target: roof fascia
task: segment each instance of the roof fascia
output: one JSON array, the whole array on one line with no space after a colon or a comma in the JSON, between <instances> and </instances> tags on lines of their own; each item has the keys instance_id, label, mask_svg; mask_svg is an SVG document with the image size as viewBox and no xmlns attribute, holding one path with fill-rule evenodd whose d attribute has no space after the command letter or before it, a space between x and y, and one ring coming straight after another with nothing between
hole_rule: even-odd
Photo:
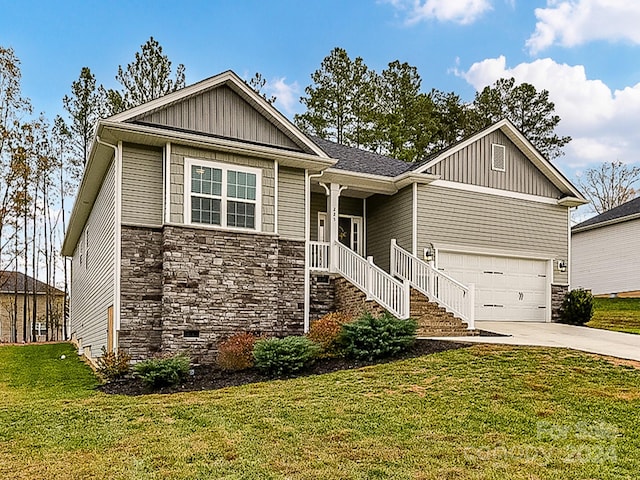
<instances>
[{"instance_id":1,"label":"roof fascia","mask_svg":"<svg viewBox=\"0 0 640 480\"><path fill-rule=\"evenodd\" d=\"M578 233L599 228L626 222L638 219L640 219L640 213L637 213L629 215L623 217L619 217L611 220L600 222L582 227L578 228L572 228L572 233Z\"/></svg>"},{"instance_id":2,"label":"roof fascia","mask_svg":"<svg viewBox=\"0 0 640 480\"><path fill-rule=\"evenodd\" d=\"M304 134L274 107L250 87L233 71L230 70L164 96L110 117L106 120L113 122L125 122L144 114L164 107L202 92L225 84L230 87L272 121L276 123L312 152L323 158L330 158L327 154Z\"/></svg>"}]
</instances>

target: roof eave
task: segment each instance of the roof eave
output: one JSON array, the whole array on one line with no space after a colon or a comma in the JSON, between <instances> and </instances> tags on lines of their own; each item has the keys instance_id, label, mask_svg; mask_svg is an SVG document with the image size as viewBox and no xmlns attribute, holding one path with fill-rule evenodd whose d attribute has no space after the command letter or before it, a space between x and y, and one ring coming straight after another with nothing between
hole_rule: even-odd
<instances>
[{"instance_id":1,"label":"roof eave","mask_svg":"<svg viewBox=\"0 0 640 480\"><path fill-rule=\"evenodd\" d=\"M629 221L640 219L640 212L635 214L634 214L616 218L611 220L599 222L581 227L577 226L572 228L572 233L578 233L599 228L614 225L619 223L623 223Z\"/></svg>"},{"instance_id":2,"label":"roof eave","mask_svg":"<svg viewBox=\"0 0 640 480\"><path fill-rule=\"evenodd\" d=\"M563 197L557 200L558 205L568 207L576 207L587 204L590 202L582 198L575 197L569 196L565 197Z\"/></svg>"}]
</instances>

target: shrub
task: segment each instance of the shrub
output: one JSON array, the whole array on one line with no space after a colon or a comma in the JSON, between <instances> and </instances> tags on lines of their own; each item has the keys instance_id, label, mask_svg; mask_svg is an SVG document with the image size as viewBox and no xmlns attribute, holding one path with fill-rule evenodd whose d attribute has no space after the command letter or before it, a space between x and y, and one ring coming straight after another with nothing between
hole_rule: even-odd
<instances>
[{"instance_id":1,"label":"shrub","mask_svg":"<svg viewBox=\"0 0 640 480\"><path fill-rule=\"evenodd\" d=\"M256 342L253 353L256 367L263 372L272 375L279 375L296 372L312 364L318 356L321 350L319 346L306 337L298 336L291 336L280 339L275 338L260 340Z\"/></svg>"},{"instance_id":2,"label":"shrub","mask_svg":"<svg viewBox=\"0 0 640 480\"><path fill-rule=\"evenodd\" d=\"M175 385L180 383L189 375L190 359L186 354L178 354L174 356L164 358L150 359L142 362L135 365L133 369L136 375L149 387L156 388Z\"/></svg>"},{"instance_id":3,"label":"shrub","mask_svg":"<svg viewBox=\"0 0 640 480\"><path fill-rule=\"evenodd\" d=\"M110 381L122 378L130 372L130 363L131 359L130 355L123 351L119 350L112 352L108 352L104 346L102 348L102 355L97 361L97 371L106 381Z\"/></svg>"},{"instance_id":4,"label":"shrub","mask_svg":"<svg viewBox=\"0 0 640 480\"><path fill-rule=\"evenodd\" d=\"M237 371L247 369L252 367L254 363L253 358L253 349L257 339L253 334L247 333L241 333L232 336L219 345L217 361L219 367L224 370Z\"/></svg>"},{"instance_id":5,"label":"shrub","mask_svg":"<svg viewBox=\"0 0 640 480\"><path fill-rule=\"evenodd\" d=\"M386 312L378 317L374 317L371 313L366 313L353 322L343 325L340 337L340 341L346 355L354 358L371 360L396 355L407 349L415 342L416 336L417 323L414 319L400 320Z\"/></svg>"},{"instance_id":6,"label":"shrub","mask_svg":"<svg viewBox=\"0 0 640 480\"><path fill-rule=\"evenodd\" d=\"M573 325L583 325L591 319L593 312L594 301L591 293L583 289L576 289L567 293L564 298L560 310L560 322L563 323Z\"/></svg>"},{"instance_id":7,"label":"shrub","mask_svg":"<svg viewBox=\"0 0 640 480\"><path fill-rule=\"evenodd\" d=\"M307 337L321 347L323 352L329 354L337 353L339 349L338 341L343 324L352 321L352 317L342 312L333 312L326 315L312 323Z\"/></svg>"}]
</instances>

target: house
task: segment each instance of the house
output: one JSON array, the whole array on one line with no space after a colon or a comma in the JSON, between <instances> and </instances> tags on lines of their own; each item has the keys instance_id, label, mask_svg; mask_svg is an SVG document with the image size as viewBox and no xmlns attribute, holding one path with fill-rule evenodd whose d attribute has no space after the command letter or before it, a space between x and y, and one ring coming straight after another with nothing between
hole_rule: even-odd
<instances>
[{"instance_id":1,"label":"house","mask_svg":"<svg viewBox=\"0 0 640 480\"><path fill-rule=\"evenodd\" d=\"M507 120L498 123L417 165L307 136L233 73L229 71L99 122L64 242L63 254L72 257L71 328L84 353L98 356L102 347L125 349L137 360L161 351L188 349L197 362L212 362L219 341L240 330L276 335L304 333L315 318L332 309L387 309L401 318L424 317L423 333L473 330L475 319L551 321L559 301L568 288L569 208L586 202L579 193Z\"/></svg>"},{"instance_id":2,"label":"house","mask_svg":"<svg viewBox=\"0 0 640 480\"><path fill-rule=\"evenodd\" d=\"M640 236L640 196L572 227L572 253L571 257L572 275L572 285L591 290L594 295L629 297L640 297L640 258L637 247Z\"/></svg>"},{"instance_id":3,"label":"house","mask_svg":"<svg viewBox=\"0 0 640 480\"><path fill-rule=\"evenodd\" d=\"M0 343L5 342L57 340L63 339L64 292L58 289L22 273L13 271L0 271ZM34 300L34 290L35 294L36 319L34 324L33 316ZM25 338L24 331L24 324L28 333ZM35 332L35 338L31 335Z\"/></svg>"}]
</instances>

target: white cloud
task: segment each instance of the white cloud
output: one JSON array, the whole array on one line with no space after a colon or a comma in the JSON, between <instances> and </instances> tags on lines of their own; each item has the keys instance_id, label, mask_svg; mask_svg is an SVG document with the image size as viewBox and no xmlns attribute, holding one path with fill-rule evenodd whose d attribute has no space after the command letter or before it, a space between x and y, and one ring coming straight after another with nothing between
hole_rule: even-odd
<instances>
[{"instance_id":1,"label":"white cloud","mask_svg":"<svg viewBox=\"0 0 640 480\"><path fill-rule=\"evenodd\" d=\"M285 114L290 116L298 111L299 103L300 89L298 83L294 81L293 83L289 84L286 83L286 77L274 79L268 82L265 89L269 95L272 95L276 97L275 106Z\"/></svg>"},{"instance_id":2,"label":"white cloud","mask_svg":"<svg viewBox=\"0 0 640 480\"><path fill-rule=\"evenodd\" d=\"M533 55L549 47L556 44L566 47L572 47L596 40L621 41L629 41L635 44L640 44L640 30L637 26L640 22L640 2L636 0L547 0L547 8L535 8L535 14L538 20L535 31L525 43Z\"/></svg>"},{"instance_id":3,"label":"white cloud","mask_svg":"<svg viewBox=\"0 0 640 480\"><path fill-rule=\"evenodd\" d=\"M518 83L525 82L533 84L537 90L545 89L549 91L550 98L555 104L557 114L562 118L557 131L563 135L570 135L574 140L565 147L566 156L556 160L570 168L589 166L606 161L637 162L640 158L640 131L636 128L637 120L640 116L640 83L620 90L612 90L601 80L588 78L584 66L560 64L548 58L520 64L512 68L507 67L505 57L501 56L475 63L465 72L457 73L478 90L493 83L500 78L514 77Z\"/></svg>"},{"instance_id":4,"label":"white cloud","mask_svg":"<svg viewBox=\"0 0 640 480\"><path fill-rule=\"evenodd\" d=\"M408 24L414 24L424 20L434 19L441 22L450 22L462 24L470 24L474 22L486 12L492 9L491 0L387 0L387 2L401 12L406 12L406 20Z\"/></svg>"}]
</instances>

